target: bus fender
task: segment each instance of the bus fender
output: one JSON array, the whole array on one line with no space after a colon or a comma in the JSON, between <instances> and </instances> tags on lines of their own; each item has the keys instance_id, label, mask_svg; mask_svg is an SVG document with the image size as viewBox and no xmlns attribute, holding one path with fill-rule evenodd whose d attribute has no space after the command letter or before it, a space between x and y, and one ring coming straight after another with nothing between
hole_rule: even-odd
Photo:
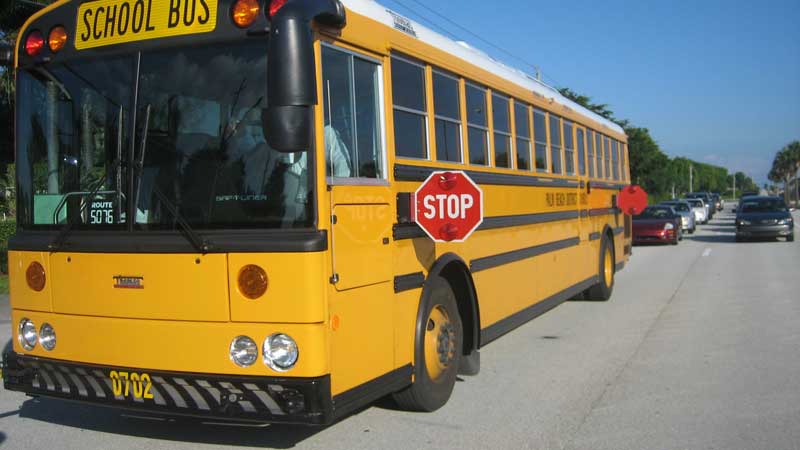
<instances>
[{"instance_id":1,"label":"bus fender","mask_svg":"<svg viewBox=\"0 0 800 450\"><path fill-rule=\"evenodd\" d=\"M456 299L464 330L463 348L459 371L463 375L475 375L479 372L480 361L479 350L480 326L480 315L476 292L473 279L466 263L457 255L453 253L447 253L439 257L428 272L428 279L434 276L439 276L447 280L456 295ZM427 294L425 287L423 285L422 300Z\"/></svg>"}]
</instances>

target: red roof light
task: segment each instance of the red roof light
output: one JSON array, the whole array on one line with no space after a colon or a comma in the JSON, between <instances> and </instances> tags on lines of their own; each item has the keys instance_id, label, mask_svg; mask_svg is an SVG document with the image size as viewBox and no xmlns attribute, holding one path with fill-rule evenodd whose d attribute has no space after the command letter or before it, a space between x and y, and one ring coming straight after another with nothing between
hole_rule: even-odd
<instances>
[{"instance_id":1,"label":"red roof light","mask_svg":"<svg viewBox=\"0 0 800 450\"><path fill-rule=\"evenodd\" d=\"M269 9L269 14L270 18L273 18L282 7L286 4L287 0L273 0L270 2Z\"/></svg>"},{"instance_id":2,"label":"red roof light","mask_svg":"<svg viewBox=\"0 0 800 450\"><path fill-rule=\"evenodd\" d=\"M36 30L30 32L26 40L25 45L25 50L28 56L35 56L40 53L44 46L45 42L44 37L40 31Z\"/></svg>"}]
</instances>

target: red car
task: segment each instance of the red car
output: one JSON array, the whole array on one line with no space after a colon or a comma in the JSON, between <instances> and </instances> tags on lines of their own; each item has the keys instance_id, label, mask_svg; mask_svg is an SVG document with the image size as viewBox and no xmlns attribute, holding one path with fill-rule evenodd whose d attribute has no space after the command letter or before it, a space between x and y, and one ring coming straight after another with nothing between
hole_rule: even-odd
<instances>
[{"instance_id":1,"label":"red car","mask_svg":"<svg viewBox=\"0 0 800 450\"><path fill-rule=\"evenodd\" d=\"M652 243L669 243L676 246L682 238L681 221L680 215L675 212L671 207L663 206L652 206L647 208L639 215L633 217L633 240L634 244Z\"/></svg>"}]
</instances>

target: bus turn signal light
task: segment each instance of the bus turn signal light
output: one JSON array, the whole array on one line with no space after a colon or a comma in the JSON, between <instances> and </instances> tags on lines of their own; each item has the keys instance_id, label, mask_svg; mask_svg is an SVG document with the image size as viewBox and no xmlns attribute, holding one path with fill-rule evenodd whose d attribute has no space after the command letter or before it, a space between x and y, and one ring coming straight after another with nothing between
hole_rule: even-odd
<instances>
[{"instance_id":1,"label":"bus turn signal light","mask_svg":"<svg viewBox=\"0 0 800 450\"><path fill-rule=\"evenodd\" d=\"M60 51L65 45L67 41L67 32L63 26L56 26L50 31L48 39L48 44L51 51L56 52Z\"/></svg>"},{"instance_id":2,"label":"bus turn signal light","mask_svg":"<svg viewBox=\"0 0 800 450\"><path fill-rule=\"evenodd\" d=\"M260 9L259 2L256 0L237 0L234 4L232 10L232 17L234 22L238 27L243 28L248 27L254 23L259 13Z\"/></svg>"},{"instance_id":3,"label":"bus turn signal light","mask_svg":"<svg viewBox=\"0 0 800 450\"><path fill-rule=\"evenodd\" d=\"M256 300L265 293L268 287L268 278L266 272L260 267L256 265L247 265L240 270L238 278L238 287L241 294L250 299Z\"/></svg>"},{"instance_id":4,"label":"bus turn signal light","mask_svg":"<svg viewBox=\"0 0 800 450\"><path fill-rule=\"evenodd\" d=\"M270 18L273 18L282 7L286 4L287 0L273 0L270 2L269 9L269 14Z\"/></svg>"},{"instance_id":5,"label":"bus turn signal light","mask_svg":"<svg viewBox=\"0 0 800 450\"><path fill-rule=\"evenodd\" d=\"M26 280L29 287L33 290L37 292L41 292L44 288L46 283L46 276L44 268L39 262L33 261L28 267L26 271Z\"/></svg>"},{"instance_id":6,"label":"bus turn signal light","mask_svg":"<svg viewBox=\"0 0 800 450\"><path fill-rule=\"evenodd\" d=\"M25 42L25 51L28 56L35 56L40 53L44 45L44 38L41 32L37 30L32 30L34 31L30 32Z\"/></svg>"}]
</instances>

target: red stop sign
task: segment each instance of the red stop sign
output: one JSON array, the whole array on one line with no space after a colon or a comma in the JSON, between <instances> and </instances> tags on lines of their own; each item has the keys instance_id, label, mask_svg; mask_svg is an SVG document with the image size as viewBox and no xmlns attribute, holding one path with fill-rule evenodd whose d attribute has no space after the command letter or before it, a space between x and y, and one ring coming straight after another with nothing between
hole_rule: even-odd
<instances>
[{"instance_id":1,"label":"red stop sign","mask_svg":"<svg viewBox=\"0 0 800 450\"><path fill-rule=\"evenodd\" d=\"M415 209L416 223L436 242L464 242L471 234L483 222L483 192L463 171L439 171L431 174L415 193Z\"/></svg>"},{"instance_id":2,"label":"red stop sign","mask_svg":"<svg viewBox=\"0 0 800 450\"><path fill-rule=\"evenodd\" d=\"M647 194L640 186L634 185L630 185L621 190L617 198L617 206L622 209L623 213L630 215L639 215L647 206L648 198Z\"/></svg>"}]
</instances>

